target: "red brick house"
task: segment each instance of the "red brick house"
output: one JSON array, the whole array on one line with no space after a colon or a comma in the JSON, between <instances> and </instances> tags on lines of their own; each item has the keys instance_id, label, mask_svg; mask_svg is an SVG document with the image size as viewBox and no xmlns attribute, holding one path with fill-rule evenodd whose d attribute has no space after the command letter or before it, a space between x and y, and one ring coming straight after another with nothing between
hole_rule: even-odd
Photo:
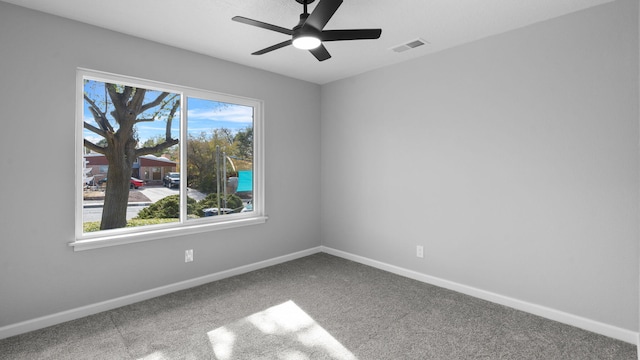
<instances>
[{"instance_id":1,"label":"red brick house","mask_svg":"<svg viewBox=\"0 0 640 360\"><path fill-rule=\"evenodd\" d=\"M133 167L132 176L143 180L148 184L162 184L162 180L165 174L169 172L173 172L177 171L177 163L166 158L162 157L157 157L153 155L142 155L134 162ZM90 176L94 176L94 181L97 182L106 177L108 169L108 162L106 158L103 154L93 153L83 155L87 162L86 167L91 169Z\"/></svg>"}]
</instances>

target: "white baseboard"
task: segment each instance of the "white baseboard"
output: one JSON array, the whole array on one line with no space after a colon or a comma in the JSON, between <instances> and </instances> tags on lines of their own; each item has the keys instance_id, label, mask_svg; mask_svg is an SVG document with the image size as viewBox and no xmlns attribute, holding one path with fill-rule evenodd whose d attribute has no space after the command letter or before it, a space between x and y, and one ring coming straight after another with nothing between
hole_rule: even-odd
<instances>
[{"instance_id":1,"label":"white baseboard","mask_svg":"<svg viewBox=\"0 0 640 360\"><path fill-rule=\"evenodd\" d=\"M133 294L61 312L6 326L0 328L0 340L9 337L84 317L185 289L286 262L317 253L323 252L360 263L422 282L445 288L533 314L636 345L640 348L640 333L632 331L535 304L435 277L328 247L320 246L298 252L199 277Z\"/></svg>"},{"instance_id":2,"label":"white baseboard","mask_svg":"<svg viewBox=\"0 0 640 360\"><path fill-rule=\"evenodd\" d=\"M392 265L328 247L322 246L320 251L333 255L396 274L419 281L458 292L495 303L503 305L539 316L589 331L636 345L640 348L639 333L582 317L554 309L505 296L469 286L450 281Z\"/></svg>"},{"instance_id":3,"label":"white baseboard","mask_svg":"<svg viewBox=\"0 0 640 360\"><path fill-rule=\"evenodd\" d=\"M54 325L102 312L178 291L183 290L215 281L286 262L317 253L321 251L321 247L314 247L306 250L258 262L184 281L148 290L101 302L41 317L2 327L0 327L0 340L5 338Z\"/></svg>"}]
</instances>

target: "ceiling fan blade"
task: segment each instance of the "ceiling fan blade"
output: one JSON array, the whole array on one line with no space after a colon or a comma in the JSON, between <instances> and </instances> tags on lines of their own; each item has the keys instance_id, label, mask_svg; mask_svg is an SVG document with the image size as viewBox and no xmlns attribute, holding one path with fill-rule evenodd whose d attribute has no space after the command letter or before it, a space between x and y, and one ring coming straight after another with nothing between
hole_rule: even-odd
<instances>
[{"instance_id":1,"label":"ceiling fan blade","mask_svg":"<svg viewBox=\"0 0 640 360\"><path fill-rule=\"evenodd\" d=\"M323 61L328 59L332 57L331 56L326 48L321 44L319 47L309 50L318 60L319 61Z\"/></svg>"},{"instance_id":2,"label":"ceiling fan blade","mask_svg":"<svg viewBox=\"0 0 640 360\"><path fill-rule=\"evenodd\" d=\"M382 29L353 29L349 30L325 30L321 32L321 41L334 41L353 40L374 39L378 39L381 34Z\"/></svg>"},{"instance_id":3,"label":"ceiling fan blade","mask_svg":"<svg viewBox=\"0 0 640 360\"><path fill-rule=\"evenodd\" d=\"M234 16L231 20L238 22L266 29L281 33L288 35L293 35L293 31L289 29L259 21L240 16Z\"/></svg>"},{"instance_id":4,"label":"ceiling fan blade","mask_svg":"<svg viewBox=\"0 0 640 360\"><path fill-rule=\"evenodd\" d=\"M285 41L271 46L261 50L252 53L252 55L260 55L279 49L292 44L292 39Z\"/></svg>"},{"instance_id":5,"label":"ceiling fan blade","mask_svg":"<svg viewBox=\"0 0 640 360\"><path fill-rule=\"evenodd\" d=\"M304 25L309 25L318 30L322 30L340 6L344 0L321 0L318 4L314 9L307 19Z\"/></svg>"}]
</instances>

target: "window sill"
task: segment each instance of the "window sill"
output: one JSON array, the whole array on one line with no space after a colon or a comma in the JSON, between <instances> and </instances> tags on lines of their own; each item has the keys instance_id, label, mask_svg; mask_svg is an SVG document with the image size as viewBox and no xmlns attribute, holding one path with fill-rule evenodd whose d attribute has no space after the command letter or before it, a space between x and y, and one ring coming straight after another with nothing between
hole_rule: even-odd
<instances>
[{"instance_id":1,"label":"window sill","mask_svg":"<svg viewBox=\"0 0 640 360\"><path fill-rule=\"evenodd\" d=\"M263 224L268 220L268 216L253 217L238 219L228 221L212 223L187 225L176 227L149 230L138 233L131 233L93 237L85 239L78 239L68 244L73 247L74 251L81 251L126 244L148 241L184 235L235 228L251 225Z\"/></svg>"}]
</instances>

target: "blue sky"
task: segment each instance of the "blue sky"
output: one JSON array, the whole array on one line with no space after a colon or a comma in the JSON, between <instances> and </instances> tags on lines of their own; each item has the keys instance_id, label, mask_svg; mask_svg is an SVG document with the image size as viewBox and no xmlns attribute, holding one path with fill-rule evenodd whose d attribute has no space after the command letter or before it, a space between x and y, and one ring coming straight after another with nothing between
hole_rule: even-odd
<instances>
[{"instance_id":1,"label":"blue sky","mask_svg":"<svg viewBox=\"0 0 640 360\"><path fill-rule=\"evenodd\" d=\"M235 132L244 129L253 125L253 108L251 107L194 98L188 98L188 129L188 133L198 135L202 132L211 133L213 129L226 128ZM166 124L165 117L152 122L140 122L136 126L140 143L159 135L164 136ZM85 91L104 111L104 87L102 82L87 81L85 85ZM94 143L99 141L102 137L84 128L83 136ZM85 100L84 121L92 125L97 126L88 108L88 104ZM172 136L177 139L179 135L179 116L176 116L172 124ZM156 98L160 93L156 91L147 91L147 101ZM112 126L117 129L117 125L109 115Z\"/></svg>"}]
</instances>

